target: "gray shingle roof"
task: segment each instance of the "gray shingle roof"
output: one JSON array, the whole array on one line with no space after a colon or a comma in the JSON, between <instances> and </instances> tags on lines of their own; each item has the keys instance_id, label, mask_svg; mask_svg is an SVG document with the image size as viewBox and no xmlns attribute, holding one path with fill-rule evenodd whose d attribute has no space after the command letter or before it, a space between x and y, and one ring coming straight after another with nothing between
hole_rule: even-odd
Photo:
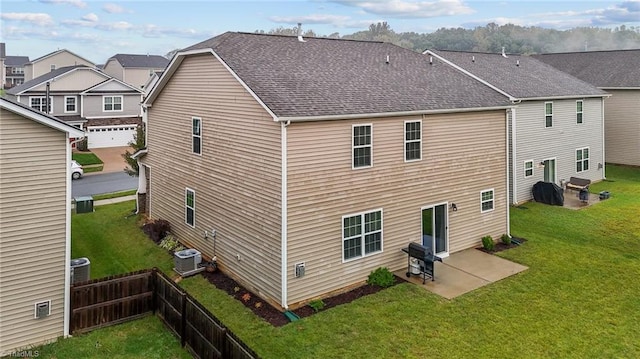
<instances>
[{"instance_id":1,"label":"gray shingle roof","mask_svg":"<svg viewBox=\"0 0 640 359\"><path fill-rule=\"evenodd\" d=\"M110 58L115 59L125 68L165 68L169 62L169 60L162 56L156 55L122 54L117 54Z\"/></svg>"},{"instance_id":2,"label":"gray shingle roof","mask_svg":"<svg viewBox=\"0 0 640 359\"><path fill-rule=\"evenodd\" d=\"M15 95L36 85L47 81L72 70L83 67L90 68L84 65L76 65L72 66L62 67L35 78L24 83L18 86L13 87L6 92L10 94Z\"/></svg>"},{"instance_id":3,"label":"gray shingle roof","mask_svg":"<svg viewBox=\"0 0 640 359\"><path fill-rule=\"evenodd\" d=\"M6 56L5 61L5 66L10 67L22 67L26 64L29 63L29 57L27 56Z\"/></svg>"},{"instance_id":4,"label":"gray shingle roof","mask_svg":"<svg viewBox=\"0 0 640 359\"><path fill-rule=\"evenodd\" d=\"M285 36L228 32L187 48L182 51L212 48L222 59L278 117L300 117L440 110L505 106L510 105L506 97L444 63L436 61L430 66L429 57L388 43L319 38L305 38L305 42L299 42L295 36ZM385 63L388 55L390 63Z\"/></svg>"},{"instance_id":5,"label":"gray shingle roof","mask_svg":"<svg viewBox=\"0 0 640 359\"><path fill-rule=\"evenodd\" d=\"M601 88L640 87L640 49L634 49L632 50L622 50L562 53L534 55L535 58L572 75Z\"/></svg>"},{"instance_id":6,"label":"gray shingle roof","mask_svg":"<svg viewBox=\"0 0 640 359\"><path fill-rule=\"evenodd\" d=\"M604 95L604 92L581 80L528 56L512 55L504 56L500 54L431 50L433 52L454 63L458 66L516 98L520 99L533 98L546 98L570 96L581 96Z\"/></svg>"}]
</instances>

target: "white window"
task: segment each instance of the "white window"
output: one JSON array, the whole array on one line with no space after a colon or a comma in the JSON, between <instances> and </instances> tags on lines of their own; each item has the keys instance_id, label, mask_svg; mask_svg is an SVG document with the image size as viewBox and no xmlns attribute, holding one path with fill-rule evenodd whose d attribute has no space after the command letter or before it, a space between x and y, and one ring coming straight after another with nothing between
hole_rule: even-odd
<instances>
[{"instance_id":1,"label":"white window","mask_svg":"<svg viewBox=\"0 0 640 359\"><path fill-rule=\"evenodd\" d=\"M39 111L47 113L52 113L53 107L53 98L49 96L48 111L47 110L47 105L46 98L47 97L44 96L40 97L30 97L30 107Z\"/></svg>"},{"instance_id":2,"label":"white window","mask_svg":"<svg viewBox=\"0 0 640 359\"><path fill-rule=\"evenodd\" d=\"M11 73L14 74L24 74L24 68L20 67L13 67Z\"/></svg>"},{"instance_id":3,"label":"white window","mask_svg":"<svg viewBox=\"0 0 640 359\"><path fill-rule=\"evenodd\" d=\"M123 105L123 96L103 96L103 108L105 112L107 112L122 111Z\"/></svg>"},{"instance_id":4,"label":"white window","mask_svg":"<svg viewBox=\"0 0 640 359\"><path fill-rule=\"evenodd\" d=\"M364 168L372 166L372 125L353 125L352 132L352 164L353 168Z\"/></svg>"},{"instance_id":5,"label":"white window","mask_svg":"<svg viewBox=\"0 0 640 359\"><path fill-rule=\"evenodd\" d=\"M576 152L576 172L583 172L589 170L589 148L587 147L585 148L577 149Z\"/></svg>"},{"instance_id":6,"label":"white window","mask_svg":"<svg viewBox=\"0 0 640 359\"><path fill-rule=\"evenodd\" d=\"M185 194L185 223L192 227L195 227L195 191L186 187Z\"/></svg>"},{"instance_id":7,"label":"white window","mask_svg":"<svg viewBox=\"0 0 640 359\"><path fill-rule=\"evenodd\" d=\"M545 127L548 128L553 127L553 103L551 102L545 102Z\"/></svg>"},{"instance_id":8,"label":"white window","mask_svg":"<svg viewBox=\"0 0 640 359\"><path fill-rule=\"evenodd\" d=\"M192 152L195 154L201 154L202 146L202 141L201 134L202 130L201 123L201 119L202 118L192 117Z\"/></svg>"},{"instance_id":9,"label":"white window","mask_svg":"<svg viewBox=\"0 0 640 359\"><path fill-rule=\"evenodd\" d=\"M382 238L383 218L382 209L373 211L345 216L342 217L343 225L343 261L349 260L362 257L382 251Z\"/></svg>"},{"instance_id":10,"label":"white window","mask_svg":"<svg viewBox=\"0 0 640 359\"><path fill-rule=\"evenodd\" d=\"M405 147L405 162L420 160L421 156L422 130L421 121L405 121L405 135L404 139Z\"/></svg>"},{"instance_id":11,"label":"white window","mask_svg":"<svg viewBox=\"0 0 640 359\"><path fill-rule=\"evenodd\" d=\"M583 100L579 100L577 101L576 102L576 120L577 124L582 124L583 122Z\"/></svg>"},{"instance_id":12,"label":"white window","mask_svg":"<svg viewBox=\"0 0 640 359\"><path fill-rule=\"evenodd\" d=\"M76 112L76 97L74 96L65 96L65 111L63 112L67 113Z\"/></svg>"},{"instance_id":13,"label":"white window","mask_svg":"<svg viewBox=\"0 0 640 359\"><path fill-rule=\"evenodd\" d=\"M482 213L494 210L494 190L492 189L487 189L489 190L485 190L481 191L480 195L481 199L481 211Z\"/></svg>"},{"instance_id":14,"label":"white window","mask_svg":"<svg viewBox=\"0 0 640 359\"><path fill-rule=\"evenodd\" d=\"M526 160L528 161L524 161L524 176L525 178L533 176L533 160Z\"/></svg>"}]
</instances>

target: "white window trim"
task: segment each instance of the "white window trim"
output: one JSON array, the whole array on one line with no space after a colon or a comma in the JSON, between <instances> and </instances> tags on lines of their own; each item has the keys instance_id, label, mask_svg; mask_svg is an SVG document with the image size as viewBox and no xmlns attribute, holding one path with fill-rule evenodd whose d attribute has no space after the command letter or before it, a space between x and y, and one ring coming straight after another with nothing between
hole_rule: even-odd
<instances>
[{"instance_id":1,"label":"white window trim","mask_svg":"<svg viewBox=\"0 0 640 359\"><path fill-rule=\"evenodd\" d=\"M46 111L42 111L41 109L44 105L43 102L46 98L46 96L29 96L29 107L32 108L33 108L31 104L31 100L35 98L39 98L41 101L40 110L39 111L47 113L47 112ZM51 96L49 97L50 113L49 111L48 114L53 114L54 112L54 106L53 97Z\"/></svg>"},{"instance_id":2,"label":"white window trim","mask_svg":"<svg viewBox=\"0 0 640 359\"><path fill-rule=\"evenodd\" d=\"M342 229L341 238L341 249L342 263L350 262L375 255L384 252L384 212L382 208L375 209L341 216L341 231ZM344 237L344 218L355 217L356 216L361 216L361 221L362 231L359 236L361 239L361 256L345 259L344 252L344 243L347 238ZM380 231L381 237L381 247L379 251L369 253L365 253L365 243L364 238L367 233L364 232L364 215L370 213L374 213L376 212L380 212L381 220L381 227ZM368 233L374 233L373 231Z\"/></svg>"},{"instance_id":3,"label":"white window trim","mask_svg":"<svg viewBox=\"0 0 640 359\"><path fill-rule=\"evenodd\" d=\"M495 192L494 188L490 188L490 189L481 190L480 193L480 207L481 213L487 213L495 210ZM483 193L487 193L485 192L492 192L492 199L490 200L492 203L492 207L491 209L483 210L483 203L488 202L490 201L486 200L488 201L483 201L482 197Z\"/></svg>"},{"instance_id":4,"label":"white window trim","mask_svg":"<svg viewBox=\"0 0 640 359\"><path fill-rule=\"evenodd\" d=\"M352 143L351 152L351 165L353 170L364 169L373 167L373 127L372 123L367 123L363 124L352 124L351 139ZM356 148L354 140L354 131L355 127L362 127L364 126L368 126L371 128L370 133L370 145L360 146L356 147L361 148L370 147L370 166L363 166L355 167L354 162L354 151Z\"/></svg>"},{"instance_id":5,"label":"white window trim","mask_svg":"<svg viewBox=\"0 0 640 359\"><path fill-rule=\"evenodd\" d=\"M422 124L422 120L406 120L408 121L404 121L403 129L404 137L404 161L407 162L417 162L422 160L422 154L423 148L422 141L423 135L422 137L423 129ZM417 123L415 122L419 123L420 129L420 139L416 141L416 140L407 141L407 131L406 129L407 123ZM416 159L407 160L407 143L416 143L414 142L418 142L420 146L420 157Z\"/></svg>"},{"instance_id":6,"label":"white window trim","mask_svg":"<svg viewBox=\"0 0 640 359\"><path fill-rule=\"evenodd\" d=\"M203 131L202 124L202 118L193 116L191 119L191 123L192 147L192 154L195 154L201 156L202 154L203 143L202 142L202 135ZM195 120L199 120L199 123L200 135L194 135L193 132L193 121ZM200 145L199 152L195 152L195 149L193 145L194 141L193 141L195 137L199 137L200 139Z\"/></svg>"},{"instance_id":7,"label":"white window trim","mask_svg":"<svg viewBox=\"0 0 640 359\"><path fill-rule=\"evenodd\" d=\"M196 218L196 191L190 188L185 188L185 195L184 200L185 198L184 206L185 204L185 224L193 228L195 228ZM194 193L193 194L193 207L189 207L187 203L188 193L190 192ZM193 224L188 223L188 218L187 213L190 208L193 212Z\"/></svg>"},{"instance_id":8,"label":"white window trim","mask_svg":"<svg viewBox=\"0 0 640 359\"><path fill-rule=\"evenodd\" d=\"M575 157L576 155L575 161L576 167L576 173L581 173L589 171L589 169L585 170L584 167L585 158L584 157L584 152L585 148L588 151L589 157L587 157L586 161L588 164L589 168L591 168L590 158L591 150L590 152L590 147L583 147L581 148L577 148L575 152ZM578 160L577 157L577 151L582 151L582 160ZM577 171L577 165L578 161L582 163L582 169L581 171Z\"/></svg>"},{"instance_id":9,"label":"white window trim","mask_svg":"<svg viewBox=\"0 0 640 359\"><path fill-rule=\"evenodd\" d=\"M123 112L124 108L124 96L120 95L103 95L102 98L102 108L103 112ZM105 99L107 98L111 98L115 99L116 98L120 98L120 102L121 108L120 110L111 109L113 110L106 110L105 107ZM114 106L115 102L112 102L112 109Z\"/></svg>"},{"instance_id":10,"label":"white window trim","mask_svg":"<svg viewBox=\"0 0 640 359\"><path fill-rule=\"evenodd\" d=\"M584 124L584 100L576 100L576 124L580 125L583 124ZM578 111L577 108L577 104L582 102L581 111ZM578 114L581 114L582 116L581 122L578 122Z\"/></svg>"},{"instance_id":11,"label":"white window trim","mask_svg":"<svg viewBox=\"0 0 640 359\"><path fill-rule=\"evenodd\" d=\"M77 97L75 96L64 96L64 113L74 113L78 112L77 109ZM68 111L67 108L67 99L69 98L73 98L74 100L74 111Z\"/></svg>"},{"instance_id":12,"label":"white window trim","mask_svg":"<svg viewBox=\"0 0 640 359\"><path fill-rule=\"evenodd\" d=\"M549 101L544 103L544 127L547 128L553 128L554 119L553 112L554 112L553 105L553 101ZM551 126L547 126L546 124L546 120L547 116L549 116L546 111L547 104L551 104L551 115L550 113L551 119Z\"/></svg>"},{"instance_id":13,"label":"white window trim","mask_svg":"<svg viewBox=\"0 0 640 359\"><path fill-rule=\"evenodd\" d=\"M534 172L534 161L532 160L527 160L523 161L523 170L524 178L526 178L533 177L535 173ZM531 175L528 175L526 174L527 170L527 163L531 163Z\"/></svg>"}]
</instances>

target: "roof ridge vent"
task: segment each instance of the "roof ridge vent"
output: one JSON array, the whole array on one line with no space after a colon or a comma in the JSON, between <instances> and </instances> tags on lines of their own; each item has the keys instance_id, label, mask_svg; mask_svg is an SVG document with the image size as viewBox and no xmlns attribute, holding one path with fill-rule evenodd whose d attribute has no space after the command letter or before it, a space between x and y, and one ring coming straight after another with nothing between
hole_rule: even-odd
<instances>
[{"instance_id":1,"label":"roof ridge vent","mask_svg":"<svg viewBox=\"0 0 640 359\"><path fill-rule=\"evenodd\" d=\"M303 39L302 34L302 23L298 23L297 30L297 38L299 42L307 42Z\"/></svg>"},{"instance_id":2,"label":"roof ridge vent","mask_svg":"<svg viewBox=\"0 0 640 359\"><path fill-rule=\"evenodd\" d=\"M475 57L476 56L472 55L472 62L475 63Z\"/></svg>"}]
</instances>

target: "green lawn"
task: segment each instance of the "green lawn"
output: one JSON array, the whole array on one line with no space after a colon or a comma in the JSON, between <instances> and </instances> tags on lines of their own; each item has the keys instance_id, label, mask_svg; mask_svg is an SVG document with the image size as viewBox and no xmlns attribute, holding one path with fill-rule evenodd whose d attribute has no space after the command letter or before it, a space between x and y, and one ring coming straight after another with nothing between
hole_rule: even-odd
<instances>
[{"instance_id":1,"label":"green lawn","mask_svg":"<svg viewBox=\"0 0 640 359\"><path fill-rule=\"evenodd\" d=\"M72 155L72 159L78 162L81 166L103 164L103 161L93 153L91 152L73 152Z\"/></svg>"},{"instance_id":2,"label":"green lawn","mask_svg":"<svg viewBox=\"0 0 640 359\"><path fill-rule=\"evenodd\" d=\"M512 209L512 234L529 239L523 246L503 252L498 255L529 266L527 271L451 300L444 299L412 284L401 284L349 304L331 309L279 328L273 328L226 294L213 288L200 275L183 280L181 284L246 343L264 358L565 358L640 357L640 179L640 169L607 166L608 180L591 186L591 192L611 191L611 199L578 211L532 203ZM132 201L98 208L94 214L74 215L73 222L73 257L89 256L92 261L92 278L156 265L166 272L171 268L170 258L153 247L136 228L136 218L124 219L133 207Z\"/></svg>"},{"instance_id":3,"label":"green lawn","mask_svg":"<svg viewBox=\"0 0 640 359\"><path fill-rule=\"evenodd\" d=\"M121 359L138 358L187 359L192 357L188 352L181 348L179 340L166 330L160 320L153 315L142 319L98 330L92 332L58 341L48 345L32 349L37 350L39 358L102 358Z\"/></svg>"}]
</instances>

